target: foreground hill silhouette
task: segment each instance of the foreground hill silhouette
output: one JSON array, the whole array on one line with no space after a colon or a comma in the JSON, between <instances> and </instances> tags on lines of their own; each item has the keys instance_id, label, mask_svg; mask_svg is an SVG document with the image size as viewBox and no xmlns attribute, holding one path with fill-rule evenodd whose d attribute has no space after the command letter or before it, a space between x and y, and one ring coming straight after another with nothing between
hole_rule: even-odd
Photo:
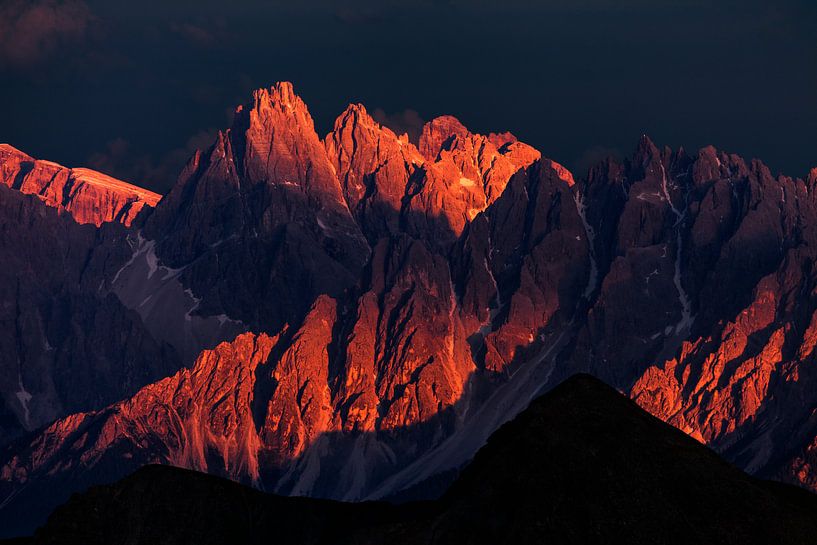
<instances>
[{"instance_id":1,"label":"foreground hill silhouette","mask_svg":"<svg viewBox=\"0 0 817 545\"><path fill-rule=\"evenodd\" d=\"M642 410L633 402L590 375L575 375L532 403L524 412L494 433L441 499L398 506L374 502L354 504L323 500L274 496L216 477L166 466L147 466L114 485L95 487L59 507L31 542L70 544L120 543L125 535L129 544L236 543L322 543L590 543L711 544L812 543L817 531L817 497L801 489L755 479L719 458L712 450Z\"/></svg>"}]
</instances>

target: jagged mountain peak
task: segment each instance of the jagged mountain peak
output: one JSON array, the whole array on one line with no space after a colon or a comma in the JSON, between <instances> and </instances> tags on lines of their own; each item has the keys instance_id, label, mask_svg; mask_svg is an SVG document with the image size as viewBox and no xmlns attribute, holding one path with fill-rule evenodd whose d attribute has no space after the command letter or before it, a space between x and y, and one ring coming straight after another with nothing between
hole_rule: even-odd
<instances>
[{"instance_id":1,"label":"jagged mountain peak","mask_svg":"<svg viewBox=\"0 0 817 545\"><path fill-rule=\"evenodd\" d=\"M248 106L254 109L261 109L267 105L271 105L285 110L294 111L306 111L307 107L303 100L295 92L292 82L283 81L275 83L269 87L258 88L252 91L252 105L239 106L238 109L243 110Z\"/></svg>"},{"instance_id":2,"label":"jagged mountain peak","mask_svg":"<svg viewBox=\"0 0 817 545\"><path fill-rule=\"evenodd\" d=\"M368 125L381 125L372 118L364 104L357 102L355 103L350 103L342 113L337 117L334 125L336 129L346 121L350 116L359 122L362 122Z\"/></svg>"},{"instance_id":3,"label":"jagged mountain peak","mask_svg":"<svg viewBox=\"0 0 817 545\"><path fill-rule=\"evenodd\" d=\"M337 135L345 130L349 130L353 127L360 127L377 133L381 133L390 140L395 139L402 145L408 145L416 151L417 147L410 143L407 133L399 134L395 133L392 129L380 123L374 119L362 103L351 103L347 107L336 119L333 126L333 130L325 137L324 141L328 143L332 139L337 140ZM331 150L328 150L331 156Z\"/></svg>"},{"instance_id":4,"label":"jagged mountain peak","mask_svg":"<svg viewBox=\"0 0 817 545\"><path fill-rule=\"evenodd\" d=\"M642 134L639 140L632 158L633 164L646 168L650 163L657 160L659 163L662 159L662 154L651 138L647 134Z\"/></svg>"},{"instance_id":5,"label":"jagged mountain peak","mask_svg":"<svg viewBox=\"0 0 817 545\"><path fill-rule=\"evenodd\" d=\"M557 175L557 177L563 181L570 187L574 186L576 182L575 182L573 174L565 167L559 163L550 159L542 159L543 165L549 167L555 171Z\"/></svg>"},{"instance_id":6,"label":"jagged mountain peak","mask_svg":"<svg viewBox=\"0 0 817 545\"><path fill-rule=\"evenodd\" d=\"M269 87L264 87L253 90L250 98L246 103L236 106L232 129L233 133L244 133L248 139L274 130L278 127L291 129L298 127L305 135L311 137L314 132L314 122L306 104L295 92L294 86L289 82L278 82Z\"/></svg>"},{"instance_id":7,"label":"jagged mountain peak","mask_svg":"<svg viewBox=\"0 0 817 545\"><path fill-rule=\"evenodd\" d=\"M15 147L7 143L0 143L0 157L2 157L4 162L8 157L15 156L32 160L34 159Z\"/></svg>"},{"instance_id":8,"label":"jagged mountain peak","mask_svg":"<svg viewBox=\"0 0 817 545\"><path fill-rule=\"evenodd\" d=\"M253 183L261 182L282 184L293 183L307 190L312 188L331 193L338 190L336 177L325 155L321 141L315 130L314 122L305 103L294 91L293 86L287 82L280 82L269 88L262 88L254 91L250 102L236 110L230 136L235 162L243 176Z\"/></svg>"},{"instance_id":9,"label":"jagged mountain peak","mask_svg":"<svg viewBox=\"0 0 817 545\"><path fill-rule=\"evenodd\" d=\"M333 140L337 141L341 136L344 131L360 131L364 130L372 135L372 139L377 140L383 138L389 141L398 140L400 145L408 143L404 135L398 135L389 128L376 121L369 113L364 105L360 103L351 103L346 108L336 119L333 126L333 130L326 136L324 140L327 145ZM355 142L357 147L361 147L372 144L377 145L378 142L364 141L359 143ZM327 151L332 155L332 149Z\"/></svg>"},{"instance_id":10,"label":"jagged mountain peak","mask_svg":"<svg viewBox=\"0 0 817 545\"><path fill-rule=\"evenodd\" d=\"M451 140L454 136L464 137L471 134L468 130L456 117L449 115L444 115L435 118L424 125L419 142L419 150L425 158L431 161L436 159L445 144Z\"/></svg>"},{"instance_id":11,"label":"jagged mountain peak","mask_svg":"<svg viewBox=\"0 0 817 545\"><path fill-rule=\"evenodd\" d=\"M369 247L349 209L337 171L316 131L307 107L287 82L254 91L251 100L237 110L231 128L218 134L215 143L206 153L196 154L146 225L146 237L157 240L157 258L175 268L184 268L182 280L204 302L199 310L217 315L225 314L266 331L275 331L292 318L293 308L304 313L319 293L337 295L353 284L369 253ZM225 277L232 277L233 290L224 291ZM242 262L240 269L217 264ZM285 274L282 262L291 265ZM261 305L258 299L258 291L263 292Z\"/></svg>"},{"instance_id":12,"label":"jagged mountain peak","mask_svg":"<svg viewBox=\"0 0 817 545\"><path fill-rule=\"evenodd\" d=\"M512 144L518 142L518 138L512 133L508 131L505 132L497 133L492 132L487 135L487 139L493 143L499 150L504 146Z\"/></svg>"},{"instance_id":13,"label":"jagged mountain peak","mask_svg":"<svg viewBox=\"0 0 817 545\"><path fill-rule=\"evenodd\" d=\"M425 161L417 148L404 137L398 137L393 131L374 120L362 104L356 103L348 106L337 118L332 131L324 139L325 148L340 181L348 205L365 231L374 222L379 223L378 234L369 238L375 238L385 230L391 232L397 230L396 217L400 210L409 180L416 168Z\"/></svg>"}]
</instances>

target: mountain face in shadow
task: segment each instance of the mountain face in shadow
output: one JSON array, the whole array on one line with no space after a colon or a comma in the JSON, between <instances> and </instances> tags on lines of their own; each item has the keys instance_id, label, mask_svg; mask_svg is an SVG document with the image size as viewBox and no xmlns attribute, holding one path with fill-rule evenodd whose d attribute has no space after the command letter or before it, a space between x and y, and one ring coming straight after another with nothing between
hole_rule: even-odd
<instances>
[{"instance_id":1,"label":"mountain face in shadow","mask_svg":"<svg viewBox=\"0 0 817 545\"><path fill-rule=\"evenodd\" d=\"M321 139L305 104L286 82L255 91L209 148L195 153L168 195L137 210L120 199L131 186L33 160L7 146L0 149L0 256L3 260L0 319L0 536L30 533L56 505L90 485L115 481L149 463L177 465L229 478L270 492L345 500L423 497L444 487L496 429L522 411L532 399L578 371L597 375L645 408L751 473L815 489L817 377L817 170L802 179L773 175L764 165L710 148L692 152L659 148L644 136L629 159L604 161L580 178L508 133L477 135L448 115L426 124L416 145L375 121L361 104L350 105ZM85 187L71 203L56 198Z\"/></svg>"},{"instance_id":2,"label":"mountain face in shadow","mask_svg":"<svg viewBox=\"0 0 817 545\"><path fill-rule=\"evenodd\" d=\"M30 543L55 544L163 543L168 544L263 543L272 539L281 544L377 543L414 544L574 543L695 544L790 544L811 543L817 530L817 496L793 487L754 479L721 459L707 447L652 416L608 386L589 375L576 375L536 400L518 416L495 432L440 500L395 505L378 502L352 503L269 495L220 478L166 466L148 466L113 485L96 487L76 496L56 510Z\"/></svg>"},{"instance_id":3,"label":"mountain face in shadow","mask_svg":"<svg viewBox=\"0 0 817 545\"><path fill-rule=\"evenodd\" d=\"M74 413L96 409L133 394L142 387L177 371L181 366L178 355L170 345L155 340L139 316L103 287L105 276L111 276L128 261L131 253L126 241L128 229L117 222L104 223L100 228L76 223L68 212L44 204L38 196L25 194L0 184L0 349L0 447L60 418Z\"/></svg>"}]
</instances>

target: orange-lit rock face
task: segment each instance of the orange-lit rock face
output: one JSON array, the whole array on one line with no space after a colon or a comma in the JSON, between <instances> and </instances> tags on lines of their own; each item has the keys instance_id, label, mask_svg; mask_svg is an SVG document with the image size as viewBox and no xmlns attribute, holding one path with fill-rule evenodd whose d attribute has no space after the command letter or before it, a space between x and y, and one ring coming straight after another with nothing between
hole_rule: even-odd
<instances>
[{"instance_id":1,"label":"orange-lit rock face","mask_svg":"<svg viewBox=\"0 0 817 545\"><path fill-rule=\"evenodd\" d=\"M327 151L344 186L347 201L370 237L409 229L415 237L450 243L461 233L465 226L499 197L512 174L531 165L540 155L536 150L518 141L511 135L492 135L488 137L472 134L453 116L443 116L425 124L418 148L375 122L361 105L352 105L337 119L334 129L325 139Z\"/></svg>"},{"instance_id":2,"label":"orange-lit rock face","mask_svg":"<svg viewBox=\"0 0 817 545\"><path fill-rule=\"evenodd\" d=\"M174 188L147 220L138 246L121 251L146 260L147 277L174 278L196 303L180 313L233 322L255 332L202 352L191 369L151 385L124 402L55 423L19 452L1 462L0 497L15 491L22 480L77 479L89 469L110 476L153 460L204 469L282 492L352 499L388 493L465 462L486 436L538 392L577 371L590 371L630 395L641 405L750 470L815 487L817 379L817 278L815 181L772 177L766 167L707 147L692 155L659 148L643 137L631 159L602 162L581 178L508 134L475 135L450 115L428 122L417 146L374 121L360 104L347 107L323 141L317 136L308 109L286 82L255 93L209 150L194 155ZM121 270L118 266L83 279L102 293ZM16 400L16 364L0 378L7 399Z\"/></svg>"},{"instance_id":3,"label":"orange-lit rock face","mask_svg":"<svg viewBox=\"0 0 817 545\"><path fill-rule=\"evenodd\" d=\"M443 136L433 159L425 158L414 145L373 121L361 105L350 106L321 143L304 104L286 83L254 93L252 102L238 110L234 126L219 135L211 150L194 155L174 188L146 222L145 235L153 238L163 277L172 274L198 299L194 312L243 321L276 336L243 337L200 355L191 371L148 387L122 405L50 428L49 445L98 429L99 439L85 439L78 451L63 451L68 458L89 457L89 464L128 452L128 464L161 461L203 469L291 492L363 497L388 476L452 434L488 393L525 362L525 352L542 351L547 337L568 325L588 278L587 243L565 170L552 162L537 163L538 154L508 135L478 136L460 127L455 138ZM334 475L345 458L328 455L335 448L354 452L344 481ZM8 466L35 476L45 467L22 456ZM49 458L48 453L33 446L29 456ZM436 145L424 136L424 149Z\"/></svg>"},{"instance_id":4,"label":"orange-lit rock face","mask_svg":"<svg viewBox=\"0 0 817 545\"><path fill-rule=\"evenodd\" d=\"M65 450L77 463L96 464L106 457L143 450L139 455L148 460L160 460L182 466L203 470L213 469L215 458L223 464L226 474L239 478L257 479L259 470L257 457L260 444L251 407L257 367L264 364L277 339L262 335L244 334L231 343L223 343L213 350L203 352L192 368L144 388L131 398L102 411L75 415L50 426L44 431L43 440L33 445L30 452L16 456L3 470L2 479L13 475L23 479L26 474L52 470L54 450ZM24 455L30 456L31 464L20 465Z\"/></svg>"},{"instance_id":5,"label":"orange-lit rock face","mask_svg":"<svg viewBox=\"0 0 817 545\"><path fill-rule=\"evenodd\" d=\"M413 180L408 192L412 197L407 206L407 219L409 226L419 233L431 231L444 240L458 237L466 225L482 212L500 196L514 173L531 165L539 156L538 151L515 141L513 150L508 146L498 150L489 138L471 133L457 120L450 116L444 116L427 123L420 138L420 150L428 161L423 166L422 173ZM522 151L523 146L531 151Z\"/></svg>"},{"instance_id":6,"label":"orange-lit rock face","mask_svg":"<svg viewBox=\"0 0 817 545\"><path fill-rule=\"evenodd\" d=\"M81 168L68 169L52 162L36 160L6 144L0 144L0 183L24 193L36 195L49 205L69 212L78 223L91 223L98 226L105 222L116 221L129 226L134 219L145 206L154 207L162 197L157 194L89 169Z\"/></svg>"},{"instance_id":7,"label":"orange-lit rock face","mask_svg":"<svg viewBox=\"0 0 817 545\"><path fill-rule=\"evenodd\" d=\"M54 453L60 450L62 459L88 465L105 464L108 457L127 455L126 466L154 460L216 473L262 485L264 474L293 462L324 434L342 430L370 431L395 429L429 420L458 400L471 367L457 368L465 347L454 346L457 324L452 309L429 308L439 316L439 323L418 322L410 327L427 331L415 334L429 345L408 347L404 331L382 331L383 338L364 348L386 351L376 372L389 381L374 381L365 359L350 341L340 390L332 391L337 381L331 376L333 335L338 314L335 300L320 296L297 331L285 331L275 337L248 333L201 354L191 368L144 388L134 396L101 411L69 417L47 428L29 450L17 454L2 468L2 480L21 479L53 470ZM453 303L444 266L437 280L430 280L430 293L416 293L417 301L405 304L408 277L383 279L373 289L391 287L385 312L408 312L417 305ZM424 251L410 247L378 250L384 260L392 260L391 251ZM405 339L394 347L387 346L386 333ZM387 276L397 274L388 263L381 263ZM441 352L446 358L435 365L425 360L438 357ZM367 397L373 404L367 408L362 401ZM378 416L377 407L388 407Z\"/></svg>"},{"instance_id":8,"label":"orange-lit rock face","mask_svg":"<svg viewBox=\"0 0 817 545\"><path fill-rule=\"evenodd\" d=\"M409 181L425 160L414 145L400 138L387 128L381 126L372 119L363 106L353 104L337 119L333 130L325 139L326 152L335 169L343 187L349 207L370 239L383 235L399 232L400 213Z\"/></svg>"},{"instance_id":9,"label":"orange-lit rock face","mask_svg":"<svg viewBox=\"0 0 817 545\"><path fill-rule=\"evenodd\" d=\"M269 371L259 373L259 379L272 386L272 394L268 402L262 398L257 401L266 405L261 434L265 448L279 465L297 457L319 436L332 430L334 413L329 383L329 351L332 346L332 337L337 315L336 301L321 295L307 315L302 326L293 336Z\"/></svg>"},{"instance_id":10,"label":"orange-lit rock face","mask_svg":"<svg viewBox=\"0 0 817 545\"><path fill-rule=\"evenodd\" d=\"M458 137L463 138L469 136L469 131L461 124L459 120L452 116L441 116L425 124L422 131L419 142L419 150L426 159L430 161L434 161L438 159L440 153L444 148L449 147L452 141Z\"/></svg>"},{"instance_id":11,"label":"orange-lit rock face","mask_svg":"<svg viewBox=\"0 0 817 545\"><path fill-rule=\"evenodd\" d=\"M714 442L730 434L749 420L755 417L770 393L768 388L771 376L782 364L782 346L786 336L783 328L774 329L774 318L777 304L775 292L762 285L754 302L737 317L737 321L726 325L717 340L701 339L694 343L684 343L679 361L675 359L666 362L663 367L652 367L634 384L631 395L639 404L685 431L708 442ZM771 327L764 345L750 347L752 336Z\"/></svg>"},{"instance_id":12,"label":"orange-lit rock face","mask_svg":"<svg viewBox=\"0 0 817 545\"><path fill-rule=\"evenodd\" d=\"M360 429L366 431L396 429L432 420L460 399L466 382L474 368L458 313L447 264L440 256L432 254L423 244L404 236L390 241L382 240L374 249L371 266L373 274L367 290L358 301L358 319L350 336L346 356L346 367L342 376L342 404L349 406L347 429Z\"/></svg>"}]
</instances>

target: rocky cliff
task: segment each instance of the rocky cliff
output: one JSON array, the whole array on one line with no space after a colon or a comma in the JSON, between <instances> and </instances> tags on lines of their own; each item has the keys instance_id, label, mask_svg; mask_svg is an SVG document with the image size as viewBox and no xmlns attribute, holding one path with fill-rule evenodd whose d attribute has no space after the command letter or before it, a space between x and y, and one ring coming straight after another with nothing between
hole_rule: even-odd
<instances>
[{"instance_id":1,"label":"rocky cliff","mask_svg":"<svg viewBox=\"0 0 817 545\"><path fill-rule=\"evenodd\" d=\"M0 183L27 194L36 195L50 206L69 212L78 223L92 223L98 227L105 222L118 222L129 226L143 209L155 206L162 196L145 189L116 179L96 171L84 168L67 168L49 161L37 160L7 144L0 144Z\"/></svg>"}]
</instances>

